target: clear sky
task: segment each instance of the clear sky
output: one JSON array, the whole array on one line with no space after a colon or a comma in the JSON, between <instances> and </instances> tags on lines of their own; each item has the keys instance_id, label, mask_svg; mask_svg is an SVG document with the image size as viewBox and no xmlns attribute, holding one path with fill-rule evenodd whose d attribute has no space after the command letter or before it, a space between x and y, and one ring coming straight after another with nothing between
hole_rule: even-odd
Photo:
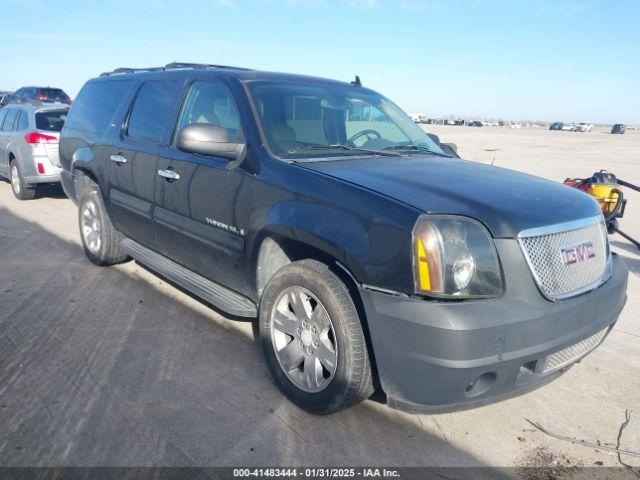
<instances>
[{"instance_id":1,"label":"clear sky","mask_svg":"<svg viewBox=\"0 0 640 480\"><path fill-rule=\"evenodd\" d=\"M58 86L74 97L85 80L119 66L141 67L162 65L172 61L215 63L308 74L349 81L358 73L365 85L386 95L408 110L435 116L448 114L513 119L640 123L640 0L255 0L58 0L0 0L2 27L0 58L0 89L14 89L27 84Z\"/></svg>"}]
</instances>

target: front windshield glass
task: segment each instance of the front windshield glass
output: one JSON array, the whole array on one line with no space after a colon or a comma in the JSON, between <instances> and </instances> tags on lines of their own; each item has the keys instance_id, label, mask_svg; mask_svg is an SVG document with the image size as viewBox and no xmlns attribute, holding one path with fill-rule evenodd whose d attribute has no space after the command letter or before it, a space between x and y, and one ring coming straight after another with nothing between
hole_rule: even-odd
<instances>
[{"instance_id":1,"label":"front windshield glass","mask_svg":"<svg viewBox=\"0 0 640 480\"><path fill-rule=\"evenodd\" d=\"M422 152L444 154L437 144L398 107L383 96L360 87L341 85L313 85L290 83L262 82L250 82L248 86L267 143L274 154L281 158L296 160L344 156L357 156L375 154L395 155Z\"/></svg>"}]
</instances>

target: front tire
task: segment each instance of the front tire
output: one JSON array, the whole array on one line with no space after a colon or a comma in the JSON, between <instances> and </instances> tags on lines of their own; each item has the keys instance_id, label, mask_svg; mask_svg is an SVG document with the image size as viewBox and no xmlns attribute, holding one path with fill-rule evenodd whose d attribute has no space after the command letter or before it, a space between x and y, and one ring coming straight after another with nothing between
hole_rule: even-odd
<instances>
[{"instance_id":1,"label":"front tire","mask_svg":"<svg viewBox=\"0 0 640 480\"><path fill-rule=\"evenodd\" d=\"M119 249L117 233L107 214L99 189L95 184L83 189L79 197L78 206L80 234L86 255L95 265L104 266L118 264L128 259L127 255Z\"/></svg>"},{"instance_id":2,"label":"front tire","mask_svg":"<svg viewBox=\"0 0 640 480\"><path fill-rule=\"evenodd\" d=\"M36 188L32 186L27 185L24 180L21 169L17 161L15 159L10 162L10 179L14 196L20 200L32 200L36 194Z\"/></svg>"},{"instance_id":3,"label":"front tire","mask_svg":"<svg viewBox=\"0 0 640 480\"><path fill-rule=\"evenodd\" d=\"M356 404L369 397L374 392L371 367L361 322L348 288L325 264L312 260L302 260L285 266L273 275L266 287L261 300L259 316L259 332L262 349L270 371L277 385L286 396L301 408L316 414L328 414Z\"/></svg>"}]
</instances>

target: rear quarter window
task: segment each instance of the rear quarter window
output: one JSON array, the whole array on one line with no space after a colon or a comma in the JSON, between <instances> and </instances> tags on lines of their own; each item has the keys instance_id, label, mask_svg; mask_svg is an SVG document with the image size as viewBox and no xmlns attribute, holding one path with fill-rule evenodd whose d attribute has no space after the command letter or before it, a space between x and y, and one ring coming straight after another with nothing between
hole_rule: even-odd
<instances>
[{"instance_id":1,"label":"rear quarter window","mask_svg":"<svg viewBox=\"0 0 640 480\"><path fill-rule=\"evenodd\" d=\"M95 133L104 133L109 126L123 98L128 91L131 85L131 80L120 80L118 81L108 81L88 83L82 89L78 95L69 113L66 123L68 128Z\"/></svg>"},{"instance_id":2,"label":"rear quarter window","mask_svg":"<svg viewBox=\"0 0 640 480\"><path fill-rule=\"evenodd\" d=\"M16 128L14 129L17 131L23 131L28 129L29 127L28 112L23 110L22 110L18 119Z\"/></svg>"}]
</instances>

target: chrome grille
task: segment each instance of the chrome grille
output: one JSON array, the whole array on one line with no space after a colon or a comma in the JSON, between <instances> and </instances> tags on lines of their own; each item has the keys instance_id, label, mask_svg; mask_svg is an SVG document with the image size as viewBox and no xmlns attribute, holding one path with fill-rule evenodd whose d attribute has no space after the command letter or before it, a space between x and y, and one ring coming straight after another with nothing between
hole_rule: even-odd
<instances>
[{"instance_id":1,"label":"chrome grille","mask_svg":"<svg viewBox=\"0 0 640 480\"><path fill-rule=\"evenodd\" d=\"M541 373L546 373L563 367L578 359L598 346L604 337L608 329L608 327L581 341L562 350L552 354L547 357L544 362Z\"/></svg>"},{"instance_id":2,"label":"chrome grille","mask_svg":"<svg viewBox=\"0 0 640 480\"><path fill-rule=\"evenodd\" d=\"M545 227L525 230L520 233L518 238L533 275L542 293L551 300L558 300L571 297L597 287L607 279L609 274L609 250L606 227L603 218L602 216ZM573 255L573 263L568 263L568 252Z\"/></svg>"}]
</instances>

